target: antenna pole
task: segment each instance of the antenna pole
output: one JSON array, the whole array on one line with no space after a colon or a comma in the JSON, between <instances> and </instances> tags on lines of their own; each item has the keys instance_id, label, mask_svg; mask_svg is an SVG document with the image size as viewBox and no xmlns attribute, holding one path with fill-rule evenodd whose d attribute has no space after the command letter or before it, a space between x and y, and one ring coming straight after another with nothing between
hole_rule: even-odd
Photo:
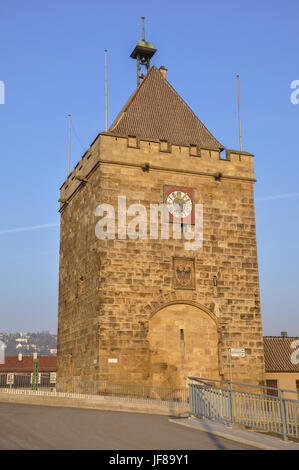
<instances>
[{"instance_id":1,"label":"antenna pole","mask_svg":"<svg viewBox=\"0 0 299 470\"><path fill-rule=\"evenodd\" d=\"M68 144L68 177L70 173L70 146L71 130L71 116L69 113L68 117L69 123L69 127Z\"/></svg>"},{"instance_id":2,"label":"antenna pole","mask_svg":"<svg viewBox=\"0 0 299 470\"><path fill-rule=\"evenodd\" d=\"M108 129L108 112L107 95L107 49L105 49L105 129L106 133Z\"/></svg>"},{"instance_id":3,"label":"antenna pole","mask_svg":"<svg viewBox=\"0 0 299 470\"><path fill-rule=\"evenodd\" d=\"M240 100L239 83L239 75L237 75L237 79L238 97L238 109L239 127L239 133L240 149L242 152L242 140L241 127L241 123L240 106Z\"/></svg>"},{"instance_id":4,"label":"antenna pole","mask_svg":"<svg viewBox=\"0 0 299 470\"><path fill-rule=\"evenodd\" d=\"M145 38L144 25L145 16L143 16L141 17L142 21L142 40L145 41Z\"/></svg>"}]
</instances>

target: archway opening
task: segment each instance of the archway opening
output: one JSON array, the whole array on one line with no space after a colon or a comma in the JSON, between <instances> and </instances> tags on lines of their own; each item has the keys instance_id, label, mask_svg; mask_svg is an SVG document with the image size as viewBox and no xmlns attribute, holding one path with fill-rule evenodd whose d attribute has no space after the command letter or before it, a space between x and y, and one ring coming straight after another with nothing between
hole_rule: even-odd
<instances>
[{"instance_id":1,"label":"archway opening","mask_svg":"<svg viewBox=\"0 0 299 470\"><path fill-rule=\"evenodd\" d=\"M158 311L150 320L148 337L150 354L149 377L150 384L158 386L186 388L188 381L188 377L192 376L199 377L205 377L215 379L219 379L218 350L218 339L217 326L214 320L206 311L193 305L181 303L167 306Z\"/></svg>"}]
</instances>

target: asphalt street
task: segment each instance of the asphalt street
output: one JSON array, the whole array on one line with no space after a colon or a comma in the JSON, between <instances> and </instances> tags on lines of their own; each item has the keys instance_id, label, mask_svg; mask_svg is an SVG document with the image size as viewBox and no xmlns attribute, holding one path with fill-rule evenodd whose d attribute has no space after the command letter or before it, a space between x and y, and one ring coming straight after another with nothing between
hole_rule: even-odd
<instances>
[{"instance_id":1,"label":"asphalt street","mask_svg":"<svg viewBox=\"0 0 299 470\"><path fill-rule=\"evenodd\" d=\"M73 450L77 449L104 450L214 450L249 450L254 448L214 436L210 434L187 428L168 422L168 417L164 416L107 411L41 406L0 403L0 450L22 450Z\"/></svg>"}]
</instances>

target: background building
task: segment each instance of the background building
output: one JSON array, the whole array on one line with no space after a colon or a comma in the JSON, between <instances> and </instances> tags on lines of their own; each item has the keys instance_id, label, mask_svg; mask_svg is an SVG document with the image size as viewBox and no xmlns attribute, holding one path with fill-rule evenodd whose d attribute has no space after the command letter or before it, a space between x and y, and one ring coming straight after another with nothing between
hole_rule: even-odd
<instances>
[{"instance_id":1,"label":"background building","mask_svg":"<svg viewBox=\"0 0 299 470\"><path fill-rule=\"evenodd\" d=\"M57 335L52 334L47 331L43 331L41 332L23 332L9 333L0 332L0 340L3 344L5 349L5 354L8 356L15 356L19 353L22 353L24 355L29 356L35 352L40 356L56 355L57 351Z\"/></svg>"},{"instance_id":2,"label":"background building","mask_svg":"<svg viewBox=\"0 0 299 470\"><path fill-rule=\"evenodd\" d=\"M19 387L22 388L29 388L32 384L32 376L34 369L34 356L23 356L21 352L16 356L5 356L5 364L0 364L0 387L7 387L11 385L15 388ZM37 356L38 360L39 386L44 387L53 387L56 383L56 356Z\"/></svg>"},{"instance_id":3,"label":"background building","mask_svg":"<svg viewBox=\"0 0 299 470\"><path fill-rule=\"evenodd\" d=\"M280 336L265 336L264 339L265 361L266 379L267 386L277 388L297 391L297 396L292 393L285 393L285 397L293 399L299 399L299 337L290 337L284 335ZM269 393L276 394L277 392L269 390Z\"/></svg>"}]
</instances>

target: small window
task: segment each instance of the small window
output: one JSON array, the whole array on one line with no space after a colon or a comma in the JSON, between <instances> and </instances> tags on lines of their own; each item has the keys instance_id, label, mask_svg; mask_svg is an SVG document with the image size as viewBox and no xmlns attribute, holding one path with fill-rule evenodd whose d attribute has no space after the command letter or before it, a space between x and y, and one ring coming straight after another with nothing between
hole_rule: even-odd
<instances>
[{"instance_id":1,"label":"small window","mask_svg":"<svg viewBox=\"0 0 299 470\"><path fill-rule=\"evenodd\" d=\"M277 380L266 380L266 384L268 388L267 389L267 394L273 396L278 396L278 390L272 390L278 388L278 385Z\"/></svg>"}]
</instances>

